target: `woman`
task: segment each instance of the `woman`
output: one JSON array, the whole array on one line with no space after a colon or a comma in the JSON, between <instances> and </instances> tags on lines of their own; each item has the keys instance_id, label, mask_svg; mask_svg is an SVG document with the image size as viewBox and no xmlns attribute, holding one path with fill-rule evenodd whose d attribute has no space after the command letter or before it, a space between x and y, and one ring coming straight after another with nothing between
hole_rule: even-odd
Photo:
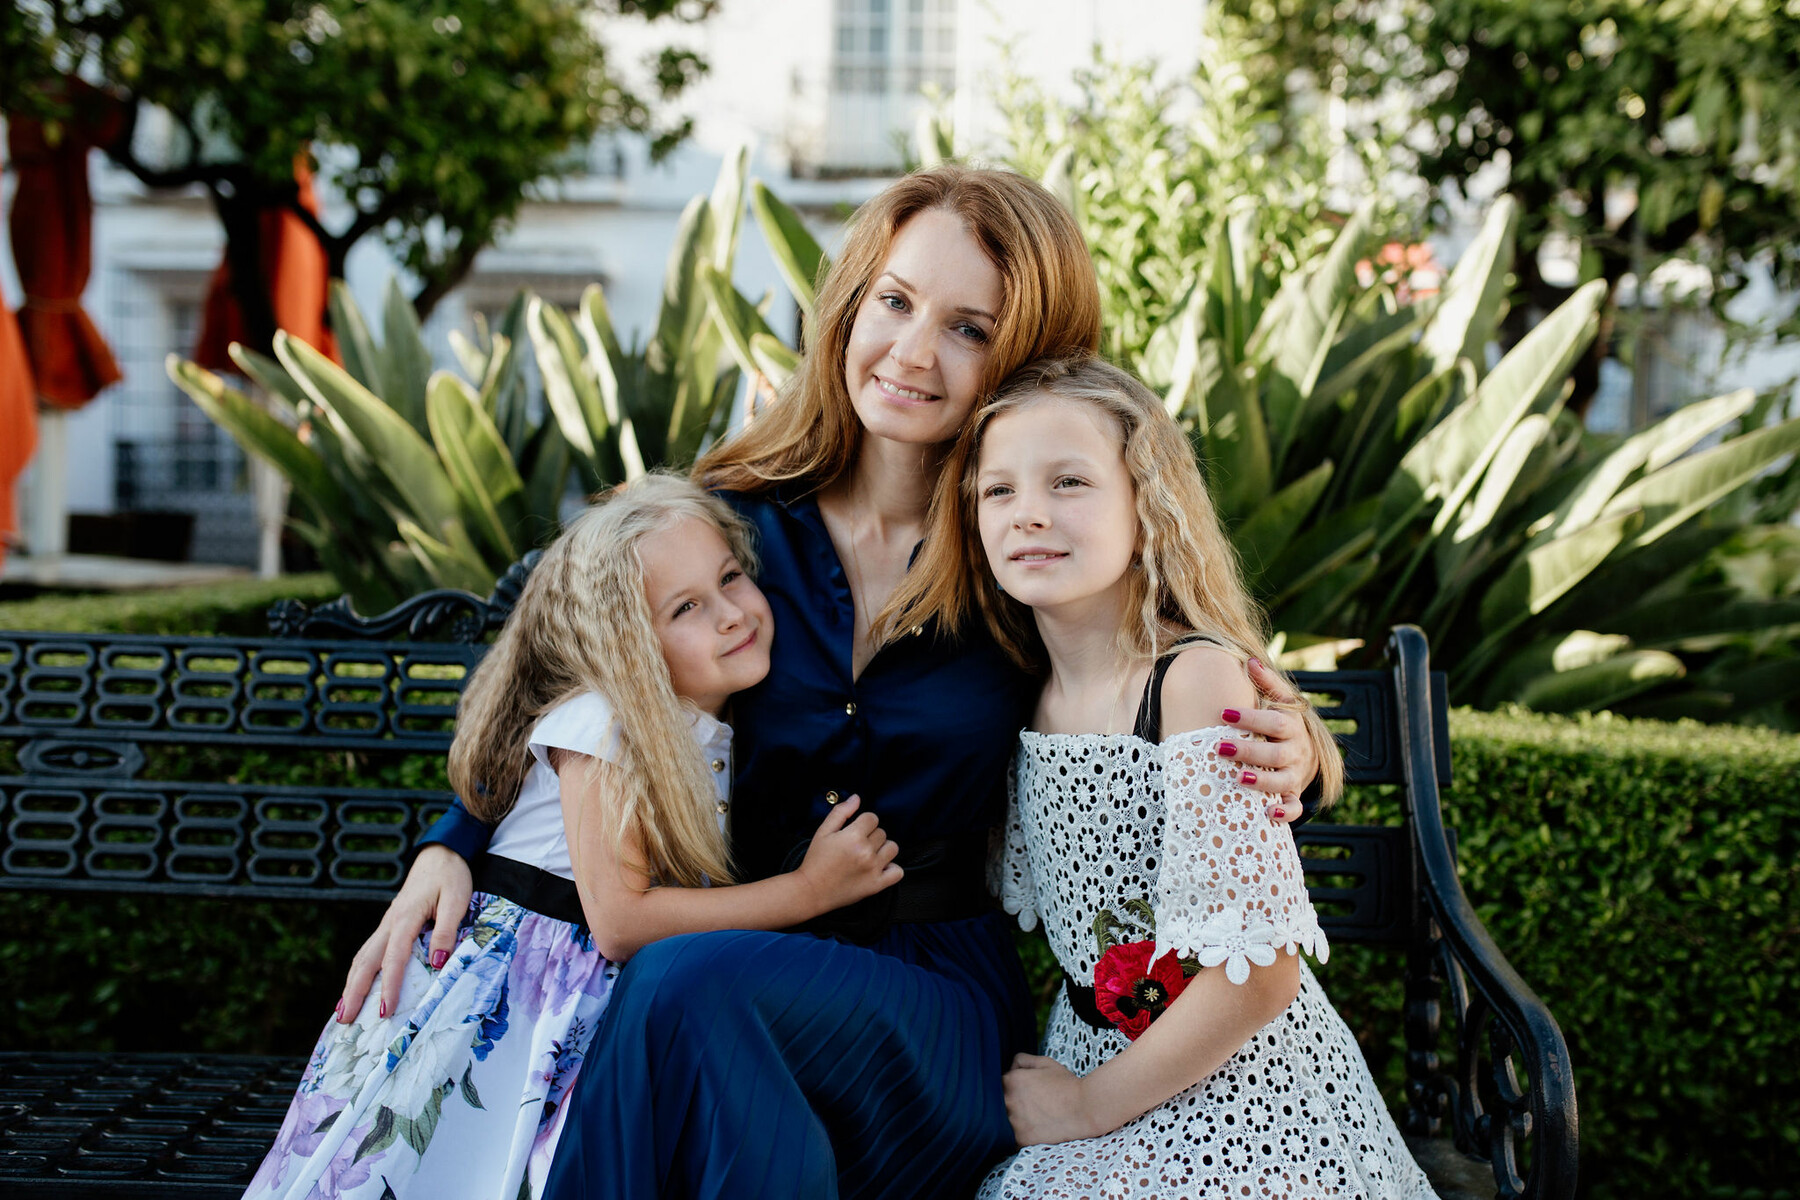
<instances>
[{"instance_id":1,"label":"woman","mask_svg":"<svg viewBox=\"0 0 1800 1200\"><path fill-rule=\"evenodd\" d=\"M913 1196L966 1193L982 1168L1013 1147L999 1083L1007 1062L1034 1040L1030 1008L1005 917L989 908L981 884L988 832L1003 815L1005 768L1035 690L982 631L916 627L889 641L882 611L915 555L944 453L981 396L1024 361L1097 348L1101 307L1093 267L1072 217L1040 186L1012 173L943 166L902 179L866 205L820 289L811 350L779 404L700 461L696 472L756 526L777 630L769 679L737 700L733 850L745 879L778 871L834 802L858 793L901 848L902 884L810 928L831 937L730 932L677 938L649 946L627 966L591 1052L550 1181L550 1195ZM346 1009L354 1012L380 964L387 993L426 919L436 916L432 961L453 944L471 883L460 857L474 857L486 828L452 811L427 847L346 981ZM1313 754L1293 713L1251 710L1232 722L1273 739L1240 746L1247 781L1277 797L1297 793L1314 772ZM1300 807L1290 799L1275 805L1290 820Z\"/></svg>"}]
</instances>

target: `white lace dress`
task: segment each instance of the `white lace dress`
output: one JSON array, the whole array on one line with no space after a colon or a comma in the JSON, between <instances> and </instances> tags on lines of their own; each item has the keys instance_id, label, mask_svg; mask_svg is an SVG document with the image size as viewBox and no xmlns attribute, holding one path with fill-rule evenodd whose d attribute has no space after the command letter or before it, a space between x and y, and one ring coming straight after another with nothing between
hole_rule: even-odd
<instances>
[{"instance_id":1,"label":"white lace dress","mask_svg":"<svg viewBox=\"0 0 1800 1200\"><path fill-rule=\"evenodd\" d=\"M1013 774L1007 826L989 883L1026 930L1043 921L1053 953L1076 983L1091 984L1106 948L1114 950L1105 972L1116 988L1118 956L1131 953L1170 954L1194 968L1223 964L1232 982L1247 980L1249 967L1304 948L1323 963L1328 949L1307 895L1290 829L1267 818L1262 795L1239 786L1233 764L1216 753L1220 739L1242 733L1216 727L1173 735L1158 746L1131 735L1023 735ZM1099 1138L1027 1147L995 1168L980 1189L981 1200L1200 1196L1268 1200L1280 1197L1431 1197L1433 1192L1390 1119L1353 1037L1302 960L1300 996L1211 1076L1122 1127ZM1098 1030L1074 1013L1066 993L1058 993L1042 1051L1082 1076L1131 1044L1119 1029Z\"/></svg>"}]
</instances>

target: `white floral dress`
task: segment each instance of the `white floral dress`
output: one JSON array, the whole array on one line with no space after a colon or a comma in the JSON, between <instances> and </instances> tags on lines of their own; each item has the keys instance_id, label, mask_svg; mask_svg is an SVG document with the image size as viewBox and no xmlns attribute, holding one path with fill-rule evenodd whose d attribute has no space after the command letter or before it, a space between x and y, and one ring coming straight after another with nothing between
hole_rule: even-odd
<instances>
[{"instance_id":1,"label":"white floral dress","mask_svg":"<svg viewBox=\"0 0 1800 1200\"><path fill-rule=\"evenodd\" d=\"M378 985L351 1024L327 1023L274 1145L245 1198L440 1198L508 1200L539 1196L564 1120L564 1098L573 1085L619 968L600 954L581 922L548 916L499 895L475 892L455 950L441 971L430 971L426 935L413 947L395 1016L378 1017ZM488 855L555 877L574 895L557 778L548 761L552 747L617 759L618 727L606 698L590 692L558 706L541 719L530 737L534 763L514 810L498 825ZM699 749L712 763L722 812L729 782L730 729L702 716L693 729Z\"/></svg>"},{"instance_id":2,"label":"white floral dress","mask_svg":"<svg viewBox=\"0 0 1800 1200\"><path fill-rule=\"evenodd\" d=\"M1251 967L1304 949L1323 962L1329 951L1309 901L1290 829L1265 817L1264 797L1239 785L1232 762L1216 754L1221 739L1242 734L1218 726L1174 735L1157 745L1132 735L1023 735L1014 768L1007 826L990 883L1027 930L1042 920L1054 954L1075 984L1098 983L1092 1007L1107 1019L1138 1032L1170 998L1163 985L1220 963L1231 981L1244 983ZM1302 959L1300 996L1207 1079L1101 1138L1027 1147L995 1168L981 1187L981 1200L1199 1196L1267 1200L1283 1197L1430 1197L1433 1193L1390 1118L1353 1038ZM1131 1044L1121 1028L1100 1029L1078 1015L1065 989L1051 1012L1042 1052L1083 1076Z\"/></svg>"}]
</instances>

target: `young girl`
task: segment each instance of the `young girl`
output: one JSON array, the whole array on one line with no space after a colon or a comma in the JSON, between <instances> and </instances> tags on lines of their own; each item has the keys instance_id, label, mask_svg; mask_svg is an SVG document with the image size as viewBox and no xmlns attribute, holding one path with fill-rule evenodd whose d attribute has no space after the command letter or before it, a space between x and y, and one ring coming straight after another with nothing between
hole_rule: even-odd
<instances>
[{"instance_id":1,"label":"young girl","mask_svg":"<svg viewBox=\"0 0 1800 1200\"><path fill-rule=\"evenodd\" d=\"M276 1142L252 1184L248 1196L448 1196L505 1200L538 1195L563 1123L564 1104L621 962L651 940L698 930L786 928L870 895L898 880L897 848L852 798L830 810L796 871L733 887L724 831L729 809L731 730L718 719L730 695L761 681L769 669L771 609L747 572L754 564L745 525L722 503L681 478L651 475L576 519L539 562L494 645L465 687L449 761L451 781L473 814L498 823L457 948L427 964L423 938L406 970L398 1016L372 997L352 1019L341 1010L321 1038Z\"/></svg>"},{"instance_id":2,"label":"young girl","mask_svg":"<svg viewBox=\"0 0 1800 1200\"><path fill-rule=\"evenodd\" d=\"M1010 654L1046 674L1034 719L1015 757L1008 822L993 887L1027 930L1041 919L1065 976L1039 1056L1019 1055L1005 1080L1007 1110L1022 1150L988 1175L981 1197L1421 1197L1432 1193L1388 1116L1353 1038L1296 952L1327 955L1290 831L1267 817L1249 771L1233 761L1243 735L1226 726L1257 699L1244 664L1267 641L1185 439L1156 396L1125 372L1093 359L1041 361L1015 374L976 416L947 465L923 579L945 581L895 600L947 618L978 610ZM1342 763L1321 721L1307 712L1328 798L1341 788Z\"/></svg>"}]
</instances>

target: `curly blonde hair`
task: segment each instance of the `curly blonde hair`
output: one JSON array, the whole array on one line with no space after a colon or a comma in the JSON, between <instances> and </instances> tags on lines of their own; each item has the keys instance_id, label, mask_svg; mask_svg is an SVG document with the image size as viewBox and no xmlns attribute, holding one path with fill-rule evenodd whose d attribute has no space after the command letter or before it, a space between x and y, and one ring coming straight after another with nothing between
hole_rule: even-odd
<instances>
[{"instance_id":1,"label":"curly blonde hair","mask_svg":"<svg viewBox=\"0 0 1800 1200\"><path fill-rule=\"evenodd\" d=\"M495 823L512 810L531 764L528 739L537 720L556 706L587 691L598 692L612 704L619 724L621 793L608 814L616 847L634 832L645 861L626 863L661 885L692 886L733 880L727 844L714 817L714 788L690 732L696 710L675 693L646 596L640 547L646 538L691 517L716 528L747 573L757 570L749 527L729 506L684 478L659 472L622 487L572 521L536 565L494 644L464 688L448 764L451 783L473 815Z\"/></svg>"},{"instance_id":2,"label":"curly blonde hair","mask_svg":"<svg viewBox=\"0 0 1800 1200\"><path fill-rule=\"evenodd\" d=\"M1268 633L1264 616L1244 585L1238 560L1197 467L1191 446L1159 397L1129 373L1092 355L1037 360L1012 374L976 413L950 454L936 488L926 535L918 560L874 624L886 640L894 640L905 629L935 621L938 629L956 631L978 616L1020 667L1041 673L1047 665L1030 608L998 591L984 552L978 527L976 478L984 437L996 419L1050 397L1094 407L1120 432L1122 458L1134 486L1141 568L1128 573L1127 615L1118 632L1118 651L1128 661L1154 660L1180 639L1195 633L1215 638L1241 659L1266 652ZM1341 793L1344 767L1336 743L1320 718L1303 699L1275 706L1299 713L1318 757L1320 780L1327 801Z\"/></svg>"}]
</instances>

